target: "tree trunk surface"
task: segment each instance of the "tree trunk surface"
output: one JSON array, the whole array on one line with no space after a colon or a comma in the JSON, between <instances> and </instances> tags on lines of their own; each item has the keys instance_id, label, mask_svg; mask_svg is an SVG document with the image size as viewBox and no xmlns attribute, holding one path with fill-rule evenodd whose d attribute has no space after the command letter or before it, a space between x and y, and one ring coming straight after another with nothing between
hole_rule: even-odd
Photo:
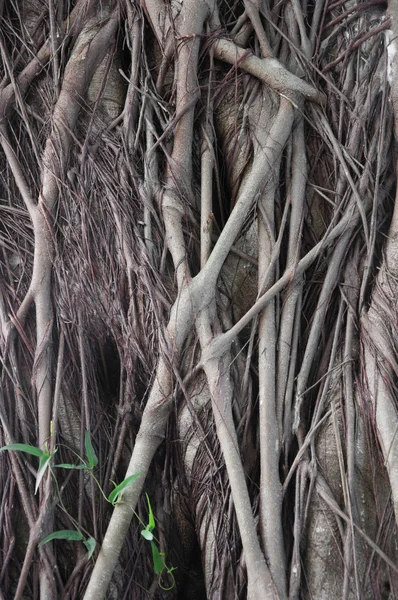
<instances>
[{"instance_id":1,"label":"tree trunk surface","mask_svg":"<svg viewBox=\"0 0 398 600\"><path fill-rule=\"evenodd\" d=\"M396 143L398 135L398 1L274 0L140 0L12 0L0 6L0 600L109 599L269 600L398 599L398 217Z\"/></svg>"}]
</instances>

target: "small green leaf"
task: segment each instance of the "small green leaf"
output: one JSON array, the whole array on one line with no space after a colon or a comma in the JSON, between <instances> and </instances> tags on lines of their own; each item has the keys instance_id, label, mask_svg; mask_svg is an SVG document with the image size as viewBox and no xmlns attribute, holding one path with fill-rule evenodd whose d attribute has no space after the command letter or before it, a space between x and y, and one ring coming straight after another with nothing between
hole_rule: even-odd
<instances>
[{"instance_id":1,"label":"small green leaf","mask_svg":"<svg viewBox=\"0 0 398 600\"><path fill-rule=\"evenodd\" d=\"M84 539L83 535L80 531L72 530L60 530L54 532L50 534L41 541L38 545L40 547L49 542L55 539L59 539L71 541L80 541Z\"/></svg>"},{"instance_id":2,"label":"small green leaf","mask_svg":"<svg viewBox=\"0 0 398 600\"><path fill-rule=\"evenodd\" d=\"M151 544L152 550L153 565L155 574L161 574L165 568L165 565L164 560L165 554L160 552L159 551L155 543L152 540Z\"/></svg>"},{"instance_id":3,"label":"small green leaf","mask_svg":"<svg viewBox=\"0 0 398 600\"><path fill-rule=\"evenodd\" d=\"M86 454L90 467L93 468L98 464L98 459L97 457L91 441L90 431L86 429L85 436L85 446Z\"/></svg>"},{"instance_id":4,"label":"small green leaf","mask_svg":"<svg viewBox=\"0 0 398 600\"><path fill-rule=\"evenodd\" d=\"M87 539L83 541L85 542L83 542L86 547L88 551L88 558L89 560L92 556L95 550L96 546L96 541L94 538L90 537Z\"/></svg>"},{"instance_id":5,"label":"small green leaf","mask_svg":"<svg viewBox=\"0 0 398 600\"><path fill-rule=\"evenodd\" d=\"M37 472L35 490L35 494L36 494L39 488L42 479L49 465L52 455L48 454L43 454L40 458L40 462L38 471Z\"/></svg>"},{"instance_id":6,"label":"small green leaf","mask_svg":"<svg viewBox=\"0 0 398 600\"><path fill-rule=\"evenodd\" d=\"M155 520L151 505L150 500L148 494L146 494L147 501L148 505L149 515L149 521L147 527L148 530L152 532L155 527Z\"/></svg>"},{"instance_id":7,"label":"small green leaf","mask_svg":"<svg viewBox=\"0 0 398 600\"><path fill-rule=\"evenodd\" d=\"M146 540L151 541L152 541L154 537L152 533L147 528L143 530L142 529L141 534Z\"/></svg>"},{"instance_id":8,"label":"small green leaf","mask_svg":"<svg viewBox=\"0 0 398 600\"><path fill-rule=\"evenodd\" d=\"M0 451L7 450L19 451L22 452L36 456L41 457L45 454L41 449L30 445L19 443L14 443L0 448Z\"/></svg>"},{"instance_id":9,"label":"small green leaf","mask_svg":"<svg viewBox=\"0 0 398 600\"><path fill-rule=\"evenodd\" d=\"M87 469L89 465L85 464L76 465L65 463L67 464L60 464L54 465L55 468L74 469L78 470Z\"/></svg>"},{"instance_id":10,"label":"small green leaf","mask_svg":"<svg viewBox=\"0 0 398 600\"><path fill-rule=\"evenodd\" d=\"M109 494L108 498L108 502L109 502L114 505L115 505L122 491L136 479L140 474L139 472L128 477L115 487L113 491Z\"/></svg>"}]
</instances>

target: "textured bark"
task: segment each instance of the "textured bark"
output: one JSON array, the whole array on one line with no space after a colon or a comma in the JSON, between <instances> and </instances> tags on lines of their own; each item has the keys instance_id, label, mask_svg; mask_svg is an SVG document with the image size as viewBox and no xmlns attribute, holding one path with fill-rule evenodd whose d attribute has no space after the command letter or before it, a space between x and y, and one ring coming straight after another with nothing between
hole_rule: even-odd
<instances>
[{"instance_id":1,"label":"textured bark","mask_svg":"<svg viewBox=\"0 0 398 600\"><path fill-rule=\"evenodd\" d=\"M0 451L0 598L158 598L223 599L382 598L397 597L398 411L396 399L397 355L398 214L396 188L397 89L397 2L267 1L181 0L32 1L0 2L0 446L18 442L53 452L50 469L35 496L37 456ZM148 521L147 493L156 518L156 544L176 571L155 573L150 543L139 533ZM55 467L88 460L87 429L99 460L92 472ZM38 544L51 530L78 530L86 542L57 540L38 548ZM115 483L137 473L114 507L106 499ZM89 537L97 542L92 561L86 556Z\"/></svg>"}]
</instances>

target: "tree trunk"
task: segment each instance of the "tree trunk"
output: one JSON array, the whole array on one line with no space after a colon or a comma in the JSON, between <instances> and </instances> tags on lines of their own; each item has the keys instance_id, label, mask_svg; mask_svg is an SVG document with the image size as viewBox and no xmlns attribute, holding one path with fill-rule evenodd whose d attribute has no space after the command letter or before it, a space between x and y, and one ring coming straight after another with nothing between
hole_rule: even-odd
<instances>
[{"instance_id":1,"label":"tree trunk","mask_svg":"<svg viewBox=\"0 0 398 600\"><path fill-rule=\"evenodd\" d=\"M0 2L0 378L0 545L0 600L11 598L215 599L398 598L398 465L397 342L398 221L395 144L398 133L398 2L267 1L182 0L172 3L155 0L65 1Z\"/></svg>"}]
</instances>

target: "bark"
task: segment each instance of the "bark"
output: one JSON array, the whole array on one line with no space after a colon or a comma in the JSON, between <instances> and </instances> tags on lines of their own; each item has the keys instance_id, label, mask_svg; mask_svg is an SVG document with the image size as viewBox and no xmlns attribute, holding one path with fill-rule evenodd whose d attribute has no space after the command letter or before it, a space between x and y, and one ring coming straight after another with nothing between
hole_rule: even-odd
<instances>
[{"instance_id":1,"label":"bark","mask_svg":"<svg viewBox=\"0 0 398 600\"><path fill-rule=\"evenodd\" d=\"M397 2L262 2L129 0L67 3L18 1L0 4L0 378L0 445L21 443L52 451L51 466L36 496L37 456L0 451L0 541L5 565L0 566L0 598L236 598L381 598L398 594L396 518L398 502L396 377L397 373L396 314L398 243L395 148L397 135ZM156 519L155 541L172 571L155 572L150 544L140 533L148 521L147 493ZM86 543L58 540L38 548L39 541L54 530L78 530ZM99 460L95 468L76 471L56 466L88 462L87 431ZM106 500L114 484L138 473L114 506ZM97 543L91 561L86 554L91 538Z\"/></svg>"}]
</instances>

